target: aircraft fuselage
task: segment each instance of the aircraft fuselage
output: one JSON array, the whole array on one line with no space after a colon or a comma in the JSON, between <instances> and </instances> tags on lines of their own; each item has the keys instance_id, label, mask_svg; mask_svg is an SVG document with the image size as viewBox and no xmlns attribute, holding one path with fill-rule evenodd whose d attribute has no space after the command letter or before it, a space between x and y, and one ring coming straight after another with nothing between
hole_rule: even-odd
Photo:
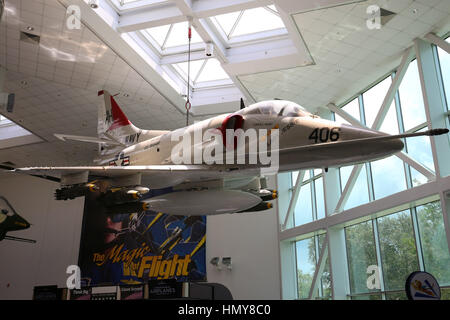
<instances>
[{"instance_id":1,"label":"aircraft fuselage","mask_svg":"<svg viewBox=\"0 0 450 320\"><path fill-rule=\"evenodd\" d=\"M383 136L385 134L311 116L301 117L288 117L257 115L243 116L242 130L245 135L244 139L245 143L245 163L237 163L236 159L227 163L226 152L237 154L236 140L223 139L222 125L231 114L225 114L184 127L139 143L123 149L113 160L109 161L109 165L141 165L174 164L173 155L175 148L180 149L180 144L184 142L188 145L190 150L183 149L179 154L179 159L188 150L191 156L186 158L181 164L206 164L227 167L263 166L260 157L256 157L257 163L251 162L251 156L255 151L262 152L258 146L265 146L267 151L271 151L271 146L275 137L274 130L278 129L278 141L279 147L278 172L304 169L333 167L353 164L384 157L404 149L401 139L370 143L364 143L343 147L330 149L326 153L322 150L293 150L287 153L283 151L311 145L345 141ZM223 160L209 163L205 160L214 146L222 150L224 156L214 158Z\"/></svg>"}]
</instances>

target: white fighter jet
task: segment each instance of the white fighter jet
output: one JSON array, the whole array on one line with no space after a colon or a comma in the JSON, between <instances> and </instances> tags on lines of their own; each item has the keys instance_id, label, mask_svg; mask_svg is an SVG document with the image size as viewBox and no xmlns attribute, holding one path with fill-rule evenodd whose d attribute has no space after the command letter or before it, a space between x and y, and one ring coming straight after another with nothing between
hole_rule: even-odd
<instances>
[{"instance_id":1,"label":"white fighter jet","mask_svg":"<svg viewBox=\"0 0 450 320\"><path fill-rule=\"evenodd\" d=\"M265 101L245 107L242 101L240 110L230 114L219 115L173 131L145 130L135 127L124 114L113 97L106 91L99 91L98 137L86 137L60 134L55 136L63 140L76 140L99 144L99 156L94 166L64 167L35 167L15 169L16 172L45 175L60 174L62 188L55 191L57 200L65 200L85 195L90 192L100 192L108 213L128 213L147 210L176 215L206 215L228 213L261 211L271 208L271 200L277 198L276 190L267 189L264 175L302 169L338 167L384 158L402 150L404 146L402 138L423 135L434 135L447 133L448 129L435 129L420 133L392 135L326 120L310 113L295 103L283 100ZM165 189L166 193L142 201L141 197L151 189ZM103 189L98 181L109 179L113 188ZM86 182L87 173L97 181Z\"/></svg>"}]
</instances>

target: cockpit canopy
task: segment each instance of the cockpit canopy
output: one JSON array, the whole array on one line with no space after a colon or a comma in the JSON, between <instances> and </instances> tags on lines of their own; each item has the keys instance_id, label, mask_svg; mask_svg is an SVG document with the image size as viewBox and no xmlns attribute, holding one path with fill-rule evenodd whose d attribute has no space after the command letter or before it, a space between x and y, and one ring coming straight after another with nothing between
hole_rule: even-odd
<instances>
[{"instance_id":1,"label":"cockpit canopy","mask_svg":"<svg viewBox=\"0 0 450 320\"><path fill-rule=\"evenodd\" d=\"M289 101L281 100L275 100L271 101L265 101L254 104L242 110L242 115L261 115L274 116L297 117L317 117L304 109L304 108L297 104Z\"/></svg>"},{"instance_id":2,"label":"cockpit canopy","mask_svg":"<svg viewBox=\"0 0 450 320\"><path fill-rule=\"evenodd\" d=\"M16 213L15 211L10 204L4 197L0 196L0 216L11 216L15 214Z\"/></svg>"}]
</instances>

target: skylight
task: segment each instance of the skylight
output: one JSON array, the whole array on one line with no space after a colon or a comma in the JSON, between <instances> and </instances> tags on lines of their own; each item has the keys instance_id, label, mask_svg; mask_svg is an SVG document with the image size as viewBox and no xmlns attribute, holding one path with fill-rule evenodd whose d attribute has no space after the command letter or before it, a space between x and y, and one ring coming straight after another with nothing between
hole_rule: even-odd
<instances>
[{"instance_id":1,"label":"skylight","mask_svg":"<svg viewBox=\"0 0 450 320\"><path fill-rule=\"evenodd\" d=\"M8 148L18 146L29 144L31 143L42 142L42 139L41 139L30 132L6 118L0 115L0 149Z\"/></svg>"},{"instance_id":2,"label":"skylight","mask_svg":"<svg viewBox=\"0 0 450 320\"><path fill-rule=\"evenodd\" d=\"M223 80L229 79L229 77L222 67L217 59L212 58L200 60L191 61L190 70L190 79L193 84L203 83L205 82ZM187 82L188 66L188 62L183 62L172 65L175 69L183 79Z\"/></svg>"},{"instance_id":3,"label":"skylight","mask_svg":"<svg viewBox=\"0 0 450 320\"><path fill-rule=\"evenodd\" d=\"M286 33L285 27L274 5L262 7L224 14L212 17L211 19L218 29L222 31L227 40L231 40L236 37L247 35L255 34L267 31L282 29ZM263 38L266 36L261 34L258 38Z\"/></svg>"},{"instance_id":4,"label":"skylight","mask_svg":"<svg viewBox=\"0 0 450 320\"><path fill-rule=\"evenodd\" d=\"M116 6L125 7L123 8L131 6L134 8L140 6L158 5L167 2L167 0L111 0Z\"/></svg>"},{"instance_id":5,"label":"skylight","mask_svg":"<svg viewBox=\"0 0 450 320\"><path fill-rule=\"evenodd\" d=\"M120 0L120 4L123 5L133 2L139 1L141 0Z\"/></svg>"},{"instance_id":6,"label":"skylight","mask_svg":"<svg viewBox=\"0 0 450 320\"><path fill-rule=\"evenodd\" d=\"M187 46L189 41L188 38L188 22L186 21L178 23L175 24L167 25L146 29L143 32L144 36L149 40L153 42L159 46L160 51L170 48L181 46ZM192 33L191 44L199 43L203 42L201 38L192 26Z\"/></svg>"},{"instance_id":7,"label":"skylight","mask_svg":"<svg viewBox=\"0 0 450 320\"><path fill-rule=\"evenodd\" d=\"M257 1L243 2L239 4L233 2L228 5L216 3L198 6L196 0L188 1L158 0L109 0L104 2L113 8L118 14L117 32L153 69L157 74L169 84L171 88L161 83L155 83L155 87L167 93L170 98L173 94L171 87L182 97L186 97L187 88L192 91L193 105L200 106L211 104L212 101L221 103L234 101L242 95L240 86L236 82L235 74L248 72L247 61L252 62L251 55L259 61L270 58L283 59L284 53L291 50L274 51L269 54L266 49L276 46L282 48L293 46L290 41L286 41L288 32L275 5L258 6ZM116 17L110 16L107 10L95 11L114 29ZM190 51L188 51L188 21L180 21L191 16L193 25ZM257 62L255 68L263 70L268 68ZM154 81L151 71L149 76L143 76L149 82ZM191 59L189 78L187 60ZM130 65L137 66L140 62L129 61ZM208 54L210 50L209 44L213 47L212 54ZM218 12L225 14L212 16ZM285 63L291 65L290 61Z\"/></svg>"}]
</instances>

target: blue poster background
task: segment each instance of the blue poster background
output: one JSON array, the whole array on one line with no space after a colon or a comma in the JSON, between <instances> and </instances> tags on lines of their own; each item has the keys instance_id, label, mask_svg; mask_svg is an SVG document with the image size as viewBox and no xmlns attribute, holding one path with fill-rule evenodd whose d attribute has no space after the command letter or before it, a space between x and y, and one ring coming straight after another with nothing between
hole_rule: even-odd
<instances>
[{"instance_id":1,"label":"blue poster background","mask_svg":"<svg viewBox=\"0 0 450 320\"><path fill-rule=\"evenodd\" d=\"M98 200L100 192L87 195L85 201L79 259L83 284L88 286L99 285L112 285L137 284L152 280L176 279L178 281L206 281L206 216L176 216L150 211L145 211L140 213L107 215L103 204ZM169 189L152 190L147 194L141 200L173 191Z\"/></svg>"}]
</instances>

